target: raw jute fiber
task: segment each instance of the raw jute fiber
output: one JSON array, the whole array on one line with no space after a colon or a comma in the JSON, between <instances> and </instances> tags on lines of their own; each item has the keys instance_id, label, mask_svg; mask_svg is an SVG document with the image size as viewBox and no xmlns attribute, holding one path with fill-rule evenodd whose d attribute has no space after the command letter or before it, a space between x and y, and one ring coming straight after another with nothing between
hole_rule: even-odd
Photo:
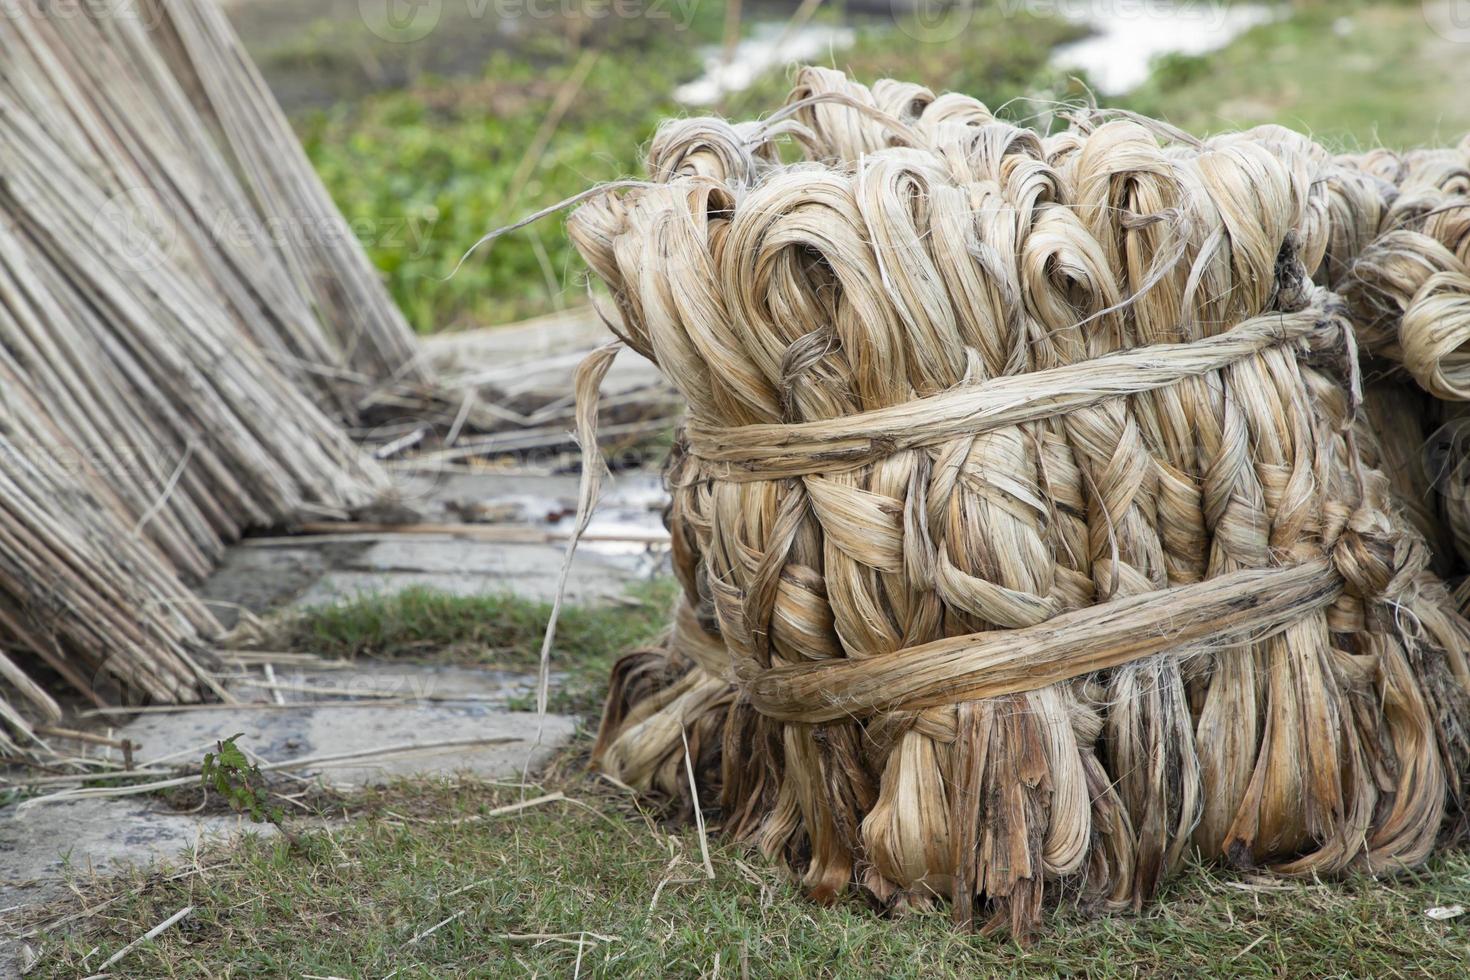
<instances>
[{"instance_id":1,"label":"raw jute fiber","mask_svg":"<svg viewBox=\"0 0 1470 980\"><path fill-rule=\"evenodd\" d=\"M573 237L617 306L608 319L627 344L655 361L689 402L689 418L669 465L670 527L684 600L664 645L627 656L616 669L594 761L642 792L690 803L686 751L707 813L717 807L724 830L790 865L818 901L856 889L892 909L951 900L955 921L1026 933L1058 899L1101 910L1139 908L1190 854L1298 875L1403 869L1465 829L1470 631L1428 565L1426 544L1357 446L1362 422L1355 325L1324 271L1345 233L1325 176L1346 169L1302 136L1272 127L1200 142L1152 121L1085 114L1049 137L997 120L977 101L887 80L868 89L828 70L804 69L787 108L756 124L684 119L662 128L649 152L650 183L593 196L571 219ZM806 162L783 163L778 142L797 148Z\"/></svg>"},{"instance_id":2,"label":"raw jute fiber","mask_svg":"<svg viewBox=\"0 0 1470 980\"><path fill-rule=\"evenodd\" d=\"M1461 573L1470 568L1470 432L1466 404L1470 399L1470 142L1451 149L1421 149L1398 154L1384 149L1333 158L1323 174L1333 229L1331 243L1316 278L1344 296L1366 356L1365 371L1387 376L1365 393L1366 420L1386 452L1382 463L1412 520L1435 548L1437 570ZM1430 397L1408 391L1415 385Z\"/></svg>"}]
</instances>

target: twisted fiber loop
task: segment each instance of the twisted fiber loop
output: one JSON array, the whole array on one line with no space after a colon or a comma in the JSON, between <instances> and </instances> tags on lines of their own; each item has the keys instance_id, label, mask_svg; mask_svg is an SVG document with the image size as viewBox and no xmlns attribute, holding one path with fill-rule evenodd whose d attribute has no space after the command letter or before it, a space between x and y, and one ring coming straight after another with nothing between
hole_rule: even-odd
<instances>
[{"instance_id":1,"label":"twisted fiber loop","mask_svg":"<svg viewBox=\"0 0 1470 980\"><path fill-rule=\"evenodd\" d=\"M1315 272L1316 281L1343 294L1365 349L1442 402L1422 400L1391 375L1368 391L1369 423L1361 441L1366 455L1389 475L1414 524L1436 548L1436 570L1449 571L1470 561L1470 466L1465 466L1463 403L1470 399L1470 141L1469 137L1454 148L1413 150L1402 154L1380 149L1362 155L1320 156L1315 193L1322 199L1329 243Z\"/></svg>"},{"instance_id":2,"label":"twisted fiber loop","mask_svg":"<svg viewBox=\"0 0 1470 980\"><path fill-rule=\"evenodd\" d=\"M657 183L589 199L568 226L591 269L608 287L607 319L628 345L654 361L689 402L691 420L669 460L669 523L684 605L666 643L619 663L593 758L605 770L643 791L685 798L683 733L709 803L717 793L726 830L789 864L819 901L854 887L894 909L951 899L955 920L1026 933L1058 894L1104 909L1140 907L1190 852L1301 875L1392 868L1422 860L1466 790L1470 635L1377 472L1360 455L1354 310L1328 289L1378 235L1376 176L1338 163L1304 137L1272 127L1198 141L1146 120L1080 116L1068 131L1045 136L999 121L978 101L892 81L864 87L833 71L803 69L788 107L758 125L681 119L654 137L647 166ZM783 164L778 138L809 159Z\"/></svg>"}]
</instances>

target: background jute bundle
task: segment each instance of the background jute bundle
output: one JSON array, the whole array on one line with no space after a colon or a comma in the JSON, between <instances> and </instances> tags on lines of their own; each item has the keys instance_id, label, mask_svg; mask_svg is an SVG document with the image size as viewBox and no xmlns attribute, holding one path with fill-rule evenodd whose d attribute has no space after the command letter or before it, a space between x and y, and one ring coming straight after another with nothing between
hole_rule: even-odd
<instances>
[{"instance_id":1,"label":"background jute bundle","mask_svg":"<svg viewBox=\"0 0 1470 980\"><path fill-rule=\"evenodd\" d=\"M951 898L956 921L1028 931L1051 898L1108 910L1142 905L1189 853L1296 874L1393 870L1422 860L1439 840L1460 834L1470 755L1470 636L1376 463L1390 449L1363 413L1351 306L1328 289L1331 266L1376 236L1352 225L1328 176L1357 172L1296 133L1270 127L1202 142L1152 121L1084 114L1050 137L997 120L977 101L887 80L869 90L832 71L804 69L788 106L761 123L670 122L649 149L650 183L595 196L572 217L572 235L615 303L613 330L663 369L689 402L689 420L668 468L674 557L686 597L663 647L630 655L617 668L595 756L601 768L638 789L688 802L687 751L705 807L718 803L724 829L790 864L818 900L857 887L893 909ZM808 160L783 164L782 139Z\"/></svg>"},{"instance_id":2,"label":"background jute bundle","mask_svg":"<svg viewBox=\"0 0 1470 980\"><path fill-rule=\"evenodd\" d=\"M1383 463L1414 522L1436 548L1438 570L1462 573L1470 566L1470 424L1465 403L1470 399L1470 149L1464 141L1455 149L1422 149L1399 154L1384 150L1335 158L1324 174L1334 232L1328 258L1318 272L1319 279L1345 297L1367 357L1365 371L1387 376L1366 393L1367 419L1386 437L1379 441L1390 456ZM1428 395L1411 393L1412 385Z\"/></svg>"},{"instance_id":3,"label":"background jute bundle","mask_svg":"<svg viewBox=\"0 0 1470 980\"><path fill-rule=\"evenodd\" d=\"M189 587L209 573L243 530L296 518L343 518L390 495L389 477L341 428L371 390L396 379L420 377L416 344L215 6L195 0L146 0L131 4L11 4L0 17L0 754L46 757L51 749L36 723L62 720L62 691L97 705L228 697L209 673L209 647L223 630L214 613Z\"/></svg>"}]
</instances>

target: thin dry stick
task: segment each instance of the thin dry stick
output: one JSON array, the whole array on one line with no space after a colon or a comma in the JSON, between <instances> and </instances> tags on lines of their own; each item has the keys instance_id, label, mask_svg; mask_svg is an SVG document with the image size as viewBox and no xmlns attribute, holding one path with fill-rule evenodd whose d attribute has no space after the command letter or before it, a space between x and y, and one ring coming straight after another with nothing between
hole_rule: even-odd
<instances>
[{"instance_id":1,"label":"thin dry stick","mask_svg":"<svg viewBox=\"0 0 1470 980\"><path fill-rule=\"evenodd\" d=\"M285 771L313 767L331 768L395 756L437 752L454 748L475 748L523 742L519 737L490 737L486 738L454 739L422 743L402 743L344 753L312 756L266 763L259 766L260 772ZM142 794L194 783L199 778L196 774L122 787L91 787L69 790L25 800L17 806L17 813L42 804L91 797L118 797ZM99 778L99 774L81 777L89 780ZM120 775L134 776L138 773L127 773Z\"/></svg>"},{"instance_id":2,"label":"thin dry stick","mask_svg":"<svg viewBox=\"0 0 1470 980\"><path fill-rule=\"evenodd\" d=\"M703 866L708 879L713 880L715 875L710 854L706 827L699 798L693 764L689 754L687 734L681 730L681 737L684 748L684 759L689 785L690 796L694 810Z\"/></svg>"},{"instance_id":3,"label":"thin dry stick","mask_svg":"<svg viewBox=\"0 0 1470 980\"><path fill-rule=\"evenodd\" d=\"M470 911L469 909L463 909L442 920L434 925L412 937L409 941L409 945L415 945L423 939L438 931L438 930L462 917Z\"/></svg>"},{"instance_id":4,"label":"thin dry stick","mask_svg":"<svg viewBox=\"0 0 1470 980\"><path fill-rule=\"evenodd\" d=\"M151 929L142 936L134 940L103 962L98 976L106 975L107 969L120 961L140 945L156 938L194 912L194 906L186 906Z\"/></svg>"},{"instance_id":5,"label":"thin dry stick","mask_svg":"<svg viewBox=\"0 0 1470 980\"><path fill-rule=\"evenodd\" d=\"M281 686L277 684L274 668L271 662L267 661L262 664L262 669L267 686L271 692L273 702L278 706L284 705L286 701Z\"/></svg>"}]
</instances>

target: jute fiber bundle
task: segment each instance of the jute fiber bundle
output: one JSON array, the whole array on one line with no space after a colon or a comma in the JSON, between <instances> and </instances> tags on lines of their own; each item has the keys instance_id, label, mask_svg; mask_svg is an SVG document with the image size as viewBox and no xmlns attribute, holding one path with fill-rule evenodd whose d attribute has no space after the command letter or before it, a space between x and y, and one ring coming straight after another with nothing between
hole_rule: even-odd
<instances>
[{"instance_id":1,"label":"jute fiber bundle","mask_svg":"<svg viewBox=\"0 0 1470 980\"><path fill-rule=\"evenodd\" d=\"M1368 358L1367 370L1391 375L1367 391L1364 404L1371 421L1386 425L1392 434L1382 442L1400 441L1393 467L1385 465L1415 523L1431 539L1441 566L1460 573L1470 566L1470 455L1465 450L1470 431L1464 403L1470 398L1470 251L1470 154L1464 141L1458 148L1417 150L1401 154L1381 149L1332 159L1323 170L1332 228L1330 248L1315 277L1344 296ZM1434 398L1427 405L1401 389L1406 384L1416 384ZM1424 521L1430 511L1436 512L1443 537L1436 538ZM1393 404L1374 405L1382 397ZM1410 411L1414 402L1426 407Z\"/></svg>"},{"instance_id":2,"label":"jute fiber bundle","mask_svg":"<svg viewBox=\"0 0 1470 980\"><path fill-rule=\"evenodd\" d=\"M346 389L333 395L342 365L363 366L316 317L318 309L269 250L256 252L249 236L230 249L230 229L212 224L223 206L245 213L268 200L253 182L241 183L183 96L186 86L147 45L186 39L184 21L204 17L204 6L169 2L157 7L184 17L147 30L127 18L94 17L87 5L21 5L0 21L0 753L45 756L49 749L33 723L61 718L57 696L64 688L96 705L196 700L208 690L227 698L204 668L220 623L188 587L209 572L244 529L294 517L341 518L387 494L387 477L324 411L356 404ZM178 218L165 228L139 227L140 238L101 227L98 222L130 187ZM247 88L228 92L233 112L260 96ZM325 375L302 359L326 357ZM338 289L311 272L325 295ZM210 124L226 125L223 106Z\"/></svg>"},{"instance_id":3,"label":"jute fiber bundle","mask_svg":"<svg viewBox=\"0 0 1470 980\"><path fill-rule=\"evenodd\" d=\"M573 215L571 233L617 307L610 319L625 343L656 362L689 402L689 421L668 468L675 565L686 595L665 645L628 656L616 669L594 760L636 789L688 802L687 752L706 807L718 803L725 830L789 864L819 901L855 887L893 909L950 898L956 921L1027 932L1038 924L1045 901L1066 898L1099 909L1139 908L1190 853L1300 875L1395 870L1425 859L1439 838L1458 834L1470 760L1470 631L1431 572L1424 542L1355 445L1360 386L1347 304L1312 280L1338 233L1321 173L1332 161L1306 138L1272 127L1200 142L1149 120L1085 118L1049 137L995 119L980 102L887 80L867 89L832 71L804 69L788 107L760 124L686 119L662 128L649 150L650 184L595 196ZM808 161L781 163L782 138Z\"/></svg>"},{"instance_id":4,"label":"jute fiber bundle","mask_svg":"<svg viewBox=\"0 0 1470 980\"><path fill-rule=\"evenodd\" d=\"M1386 150L1334 159L1326 170L1334 241L1318 279L1341 293L1350 304L1361 342L1368 351L1399 364L1430 394L1449 400L1470 400L1470 234L1470 160L1463 145L1460 149L1421 150L1399 155Z\"/></svg>"}]
</instances>

